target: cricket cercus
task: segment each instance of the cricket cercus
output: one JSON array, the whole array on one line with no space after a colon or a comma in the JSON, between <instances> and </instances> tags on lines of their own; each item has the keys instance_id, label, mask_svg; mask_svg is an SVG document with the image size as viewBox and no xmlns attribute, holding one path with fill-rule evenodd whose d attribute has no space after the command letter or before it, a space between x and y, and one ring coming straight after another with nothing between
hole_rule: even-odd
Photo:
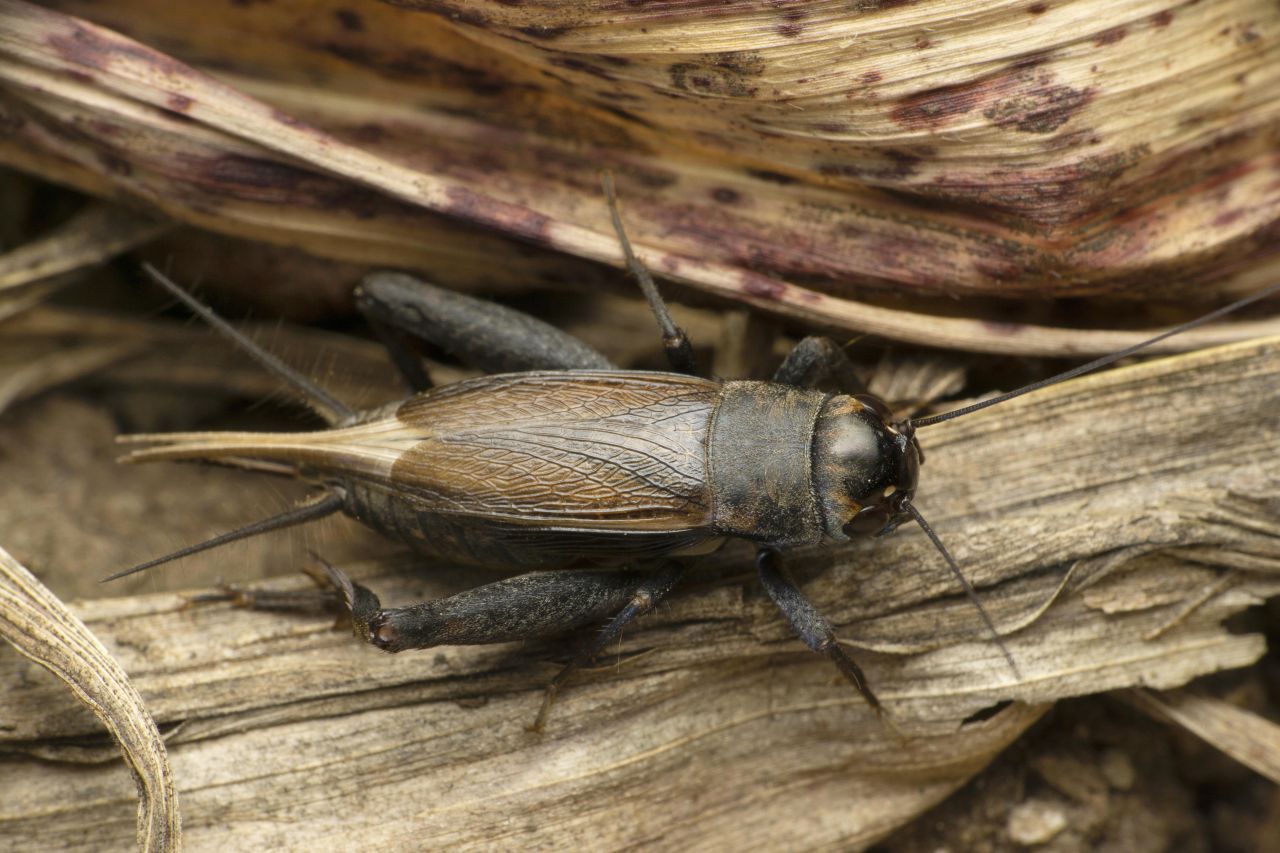
<instances>
[{"instance_id":1,"label":"cricket cercus","mask_svg":"<svg viewBox=\"0 0 1280 853\"><path fill-rule=\"evenodd\" d=\"M391 273L369 275L356 297L415 393L403 402L370 411L354 411L260 348L153 268L147 273L293 388L330 425L327 430L286 434L213 432L126 436L131 461L169 459L231 462L304 477L318 488L316 498L288 512L120 572L115 578L228 542L342 512L426 555L461 563L530 571L451 596L406 607L383 608L376 595L331 566L325 568L360 639L391 652L459 644L485 644L555 635L596 623L606 623L551 682L534 728L542 728L557 690L573 670L597 657L633 620L653 609L684 577L687 558L713 550L731 536L758 543L757 569L762 585L807 647L829 658L875 710L882 708L861 670L833 634L832 628L789 576L778 555L790 545L840 542L891 531L906 520L920 524L976 606L1016 676L1017 668L968 582L912 501L922 456L916 431L1101 367L1165 338L1229 313L1279 290L1275 286L1138 344L1045 380L950 413L895 421L885 403L865 392L843 350L825 337L807 337L787 356L770 381L726 381L698 377L688 339L672 320L652 280L630 249L607 176L605 190L630 271L640 283L661 330L671 372L618 371L604 356L563 332L521 313ZM418 336L491 375L434 388L420 361L405 345L404 333Z\"/></svg>"}]
</instances>

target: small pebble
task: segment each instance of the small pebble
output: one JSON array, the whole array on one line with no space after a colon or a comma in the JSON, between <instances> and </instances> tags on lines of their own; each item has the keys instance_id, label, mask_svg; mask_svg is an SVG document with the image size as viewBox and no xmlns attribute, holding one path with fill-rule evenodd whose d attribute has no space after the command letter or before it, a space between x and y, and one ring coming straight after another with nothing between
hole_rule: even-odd
<instances>
[{"instance_id":1,"label":"small pebble","mask_svg":"<svg viewBox=\"0 0 1280 853\"><path fill-rule=\"evenodd\" d=\"M1055 803L1032 799L1019 804L1011 810L1007 823L1007 834L1013 842L1022 846L1032 846L1048 842L1067 826L1067 818L1062 808Z\"/></svg>"},{"instance_id":2,"label":"small pebble","mask_svg":"<svg viewBox=\"0 0 1280 853\"><path fill-rule=\"evenodd\" d=\"M1109 749L1102 754L1100 766L1101 772L1111 787L1118 790L1127 791L1133 787L1135 781L1136 773L1132 763L1127 753L1119 749Z\"/></svg>"}]
</instances>

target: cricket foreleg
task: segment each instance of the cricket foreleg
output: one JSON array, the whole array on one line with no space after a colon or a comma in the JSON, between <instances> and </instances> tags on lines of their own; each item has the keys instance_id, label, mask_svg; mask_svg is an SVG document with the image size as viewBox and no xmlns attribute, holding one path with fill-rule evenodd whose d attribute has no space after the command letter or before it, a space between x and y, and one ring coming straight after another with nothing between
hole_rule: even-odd
<instances>
[{"instance_id":1,"label":"cricket foreleg","mask_svg":"<svg viewBox=\"0 0 1280 853\"><path fill-rule=\"evenodd\" d=\"M828 623L799 589L784 568L775 550L763 549L757 553L758 574L767 593L788 620L802 641L811 649L829 658L875 711L883 717L884 709L870 688L862 670L843 649Z\"/></svg>"},{"instance_id":2,"label":"cricket foreleg","mask_svg":"<svg viewBox=\"0 0 1280 853\"><path fill-rule=\"evenodd\" d=\"M612 173L605 171L602 176L602 183L614 228L622 249L628 271L637 281L661 330L663 347L669 364L673 371L690 375L697 375L697 369L691 343L685 331L675 323L649 271L636 256L625 229L618 206Z\"/></svg>"},{"instance_id":3,"label":"cricket foreleg","mask_svg":"<svg viewBox=\"0 0 1280 853\"><path fill-rule=\"evenodd\" d=\"M790 352L776 371L773 380L777 383L801 387L811 388L825 381L831 381L839 391L849 394L868 394L866 387L856 374L852 363L843 349L830 338L818 336L809 336L800 341Z\"/></svg>"},{"instance_id":4,"label":"cricket foreleg","mask_svg":"<svg viewBox=\"0 0 1280 853\"><path fill-rule=\"evenodd\" d=\"M355 292L356 304L369 320L411 386L419 389L430 384L420 360L408 344L405 333L433 344L470 366L491 373L549 370L605 369L615 367L605 356L572 336L523 312L437 287L400 273L378 272L366 276Z\"/></svg>"},{"instance_id":5,"label":"cricket foreleg","mask_svg":"<svg viewBox=\"0 0 1280 853\"><path fill-rule=\"evenodd\" d=\"M647 576L644 581L634 588L629 601L588 644L584 644L548 686L540 709L531 730L539 732L543 731L550 711L560 689L574 671L596 659L606 648L619 640L626 626L638 618L652 611L656 606L679 582L685 574L685 567L680 563L671 561L658 571Z\"/></svg>"}]
</instances>

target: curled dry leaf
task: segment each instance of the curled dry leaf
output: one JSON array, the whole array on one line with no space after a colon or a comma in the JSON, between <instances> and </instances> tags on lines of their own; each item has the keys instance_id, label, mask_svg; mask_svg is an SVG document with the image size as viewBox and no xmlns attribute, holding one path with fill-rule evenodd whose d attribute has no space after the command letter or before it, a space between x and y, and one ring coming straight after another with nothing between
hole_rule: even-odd
<instances>
[{"instance_id":1,"label":"curled dry leaf","mask_svg":"<svg viewBox=\"0 0 1280 853\"><path fill-rule=\"evenodd\" d=\"M708 293L811 322L922 343L994 352L1056 354L1110 351L1134 340L1125 334L982 322L854 302L850 295L1211 295L1254 287L1273 274L1280 168L1274 146L1280 102L1277 11L1246 0L1202 4L1151 0L1119 6L1098 0L987 4L979 15L967 4L803 2L776 5L522 4L479 2L205 5L194 25L187 10L146 0L100 5L67 0L51 10L5 0L0 38L0 160L99 194L131 198L208 228L301 246L324 256L422 269L453 285L600 281L600 268L574 259L619 263L594 173L601 165L615 169L640 256L662 275ZM1178 337L1170 345L1186 349L1263 333L1258 325ZM508 237L560 251L556 256L514 245Z\"/></svg>"},{"instance_id":2,"label":"curled dry leaf","mask_svg":"<svg viewBox=\"0 0 1280 853\"><path fill-rule=\"evenodd\" d=\"M168 851L181 849L177 795L163 740L141 697L116 659L73 613L7 552L0 548L0 633L23 655L56 675L107 729L118 744L136 784L137 806L136 842L143 851ZM0 834L15 844L29 843L34 838L44 838L45 823L58 821L53 815L75 803L47 788L41 792L46 799L38 801L40 813L22 821L14 807L14 777L6 775L5 796L0 799ZM97 827L85 826L80 840L97 837ZM12 719L0 713L5 729ZM126 835L115 846L130 842ZM97 734L96 726L85 734Z\"/></svg>"},{"instance_id":3,"label":"curled dry leaf","mask_svg":"<svg viewBox=\"0 0 1280 853\"><path fill-rule=\"evenodd\" d=\"M1280 460L1274 452L1280 337L1138 365L1065 383L921 433L929 456L918 501L974 581L1023 671L1016 681L924 536L907 530L875 543L788 555L797 575L864 664L906 742L884 727L828 665L799 646L764 595L743 580L750 556L724 551L706 565L707 576L628 633L614 662L582 675L562 695L545 737L526 732L562 646L451 647L390 657L360 646L322 617L285 617L214 605L193 608L172 594L86 602L82 615L128 665L158 720L178 726L168 743L182 774L187 840L201 846L314 846L342 839L385 848L493 844L694 847L863 847L932 806L979 770L1059 698L1126 688L1173 689L1202 674L1253 663L1265 650L1262 636L1228 632L1224 619L1280 591ZM0 750L18 754L91 731L92 724L69 703L22 679L0 658ZM79 767L73 777L57 776L57 800L76 804L40 826L54 847L95 827L105 845L127 841L110 819L122 802L99 767ZM435 596L475 585L475 572L443 566L424 572L407 563L346 567L394 603ZM46 811L50 768L9 758L0 775L15 782L0 833L16 833ZM1237 581L1188 611L1184 606L1227 570Z\"/></svg>"}]
</instances>

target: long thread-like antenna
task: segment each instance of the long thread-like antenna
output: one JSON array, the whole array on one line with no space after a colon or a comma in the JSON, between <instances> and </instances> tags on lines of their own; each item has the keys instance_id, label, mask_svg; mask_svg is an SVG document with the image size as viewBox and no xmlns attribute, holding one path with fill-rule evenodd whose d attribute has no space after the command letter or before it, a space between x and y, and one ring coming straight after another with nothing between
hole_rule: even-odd
<instances>
[{"instance_id":1,"label":"long thread-like antenna","mask_svg":"<svg viewBox=\"0 0 1280 853\"><path fill-rule=\"evenodd\" d=\"M290 386L301 395L306 404L328 423L332 425L353 417L356 413L350 408L275 356L260 347L150 264L144 262L141 267L149 277L181 301L215 330L229 339L272 374Z\"/></svg>"},{"instance_id":2,"label":"long thread-like antenna","mask_svg":"<svg viewBox=\"0 0 1280 853\"><path fill-rule=\"evenodd\" d=\"M921 428L957 418L993 406L1011 399L1093 371L1126 357L1163 340L1201 326L1221 317L1280 292L1280 284L1276 284L1261 291L1215 310L1198 318L1175 327L1146 340L1045 379L1035 382L1013 391L948 412L913 419L909 422L916 428Z\"/></svg>"},{"instance_id":3,"label":"long thread-like antenna","mask_svg":"<svg viewBox=\"0 0 1280 853\"><path fill-rule=\"evenodd\" d=\"M166 555L115 573L102 579L103 583L122 578L174 560L237 541L265 533L290 527L334 514L341 510L344 504L344 495L334 492L314 501L269 518L214 537L203 542L188 546Z\"/></svg>"},{"instance_id":4,"label":"long thread-like antenna","mask_svg":"<svg viewBox=\"0 0 1280 853\"><path fill-rule=\"evenodd\" d=\"M966 594L977 610L1015 676L1021 681L1022 677L1013 657L996 629L993 621L977 595L975 590L962 573L957 563L919 511L908 501L903 501L900 505L902 510L908 513L920 526L944 558L953 574L961 584Z\"/></svg>"}]
</instances>

